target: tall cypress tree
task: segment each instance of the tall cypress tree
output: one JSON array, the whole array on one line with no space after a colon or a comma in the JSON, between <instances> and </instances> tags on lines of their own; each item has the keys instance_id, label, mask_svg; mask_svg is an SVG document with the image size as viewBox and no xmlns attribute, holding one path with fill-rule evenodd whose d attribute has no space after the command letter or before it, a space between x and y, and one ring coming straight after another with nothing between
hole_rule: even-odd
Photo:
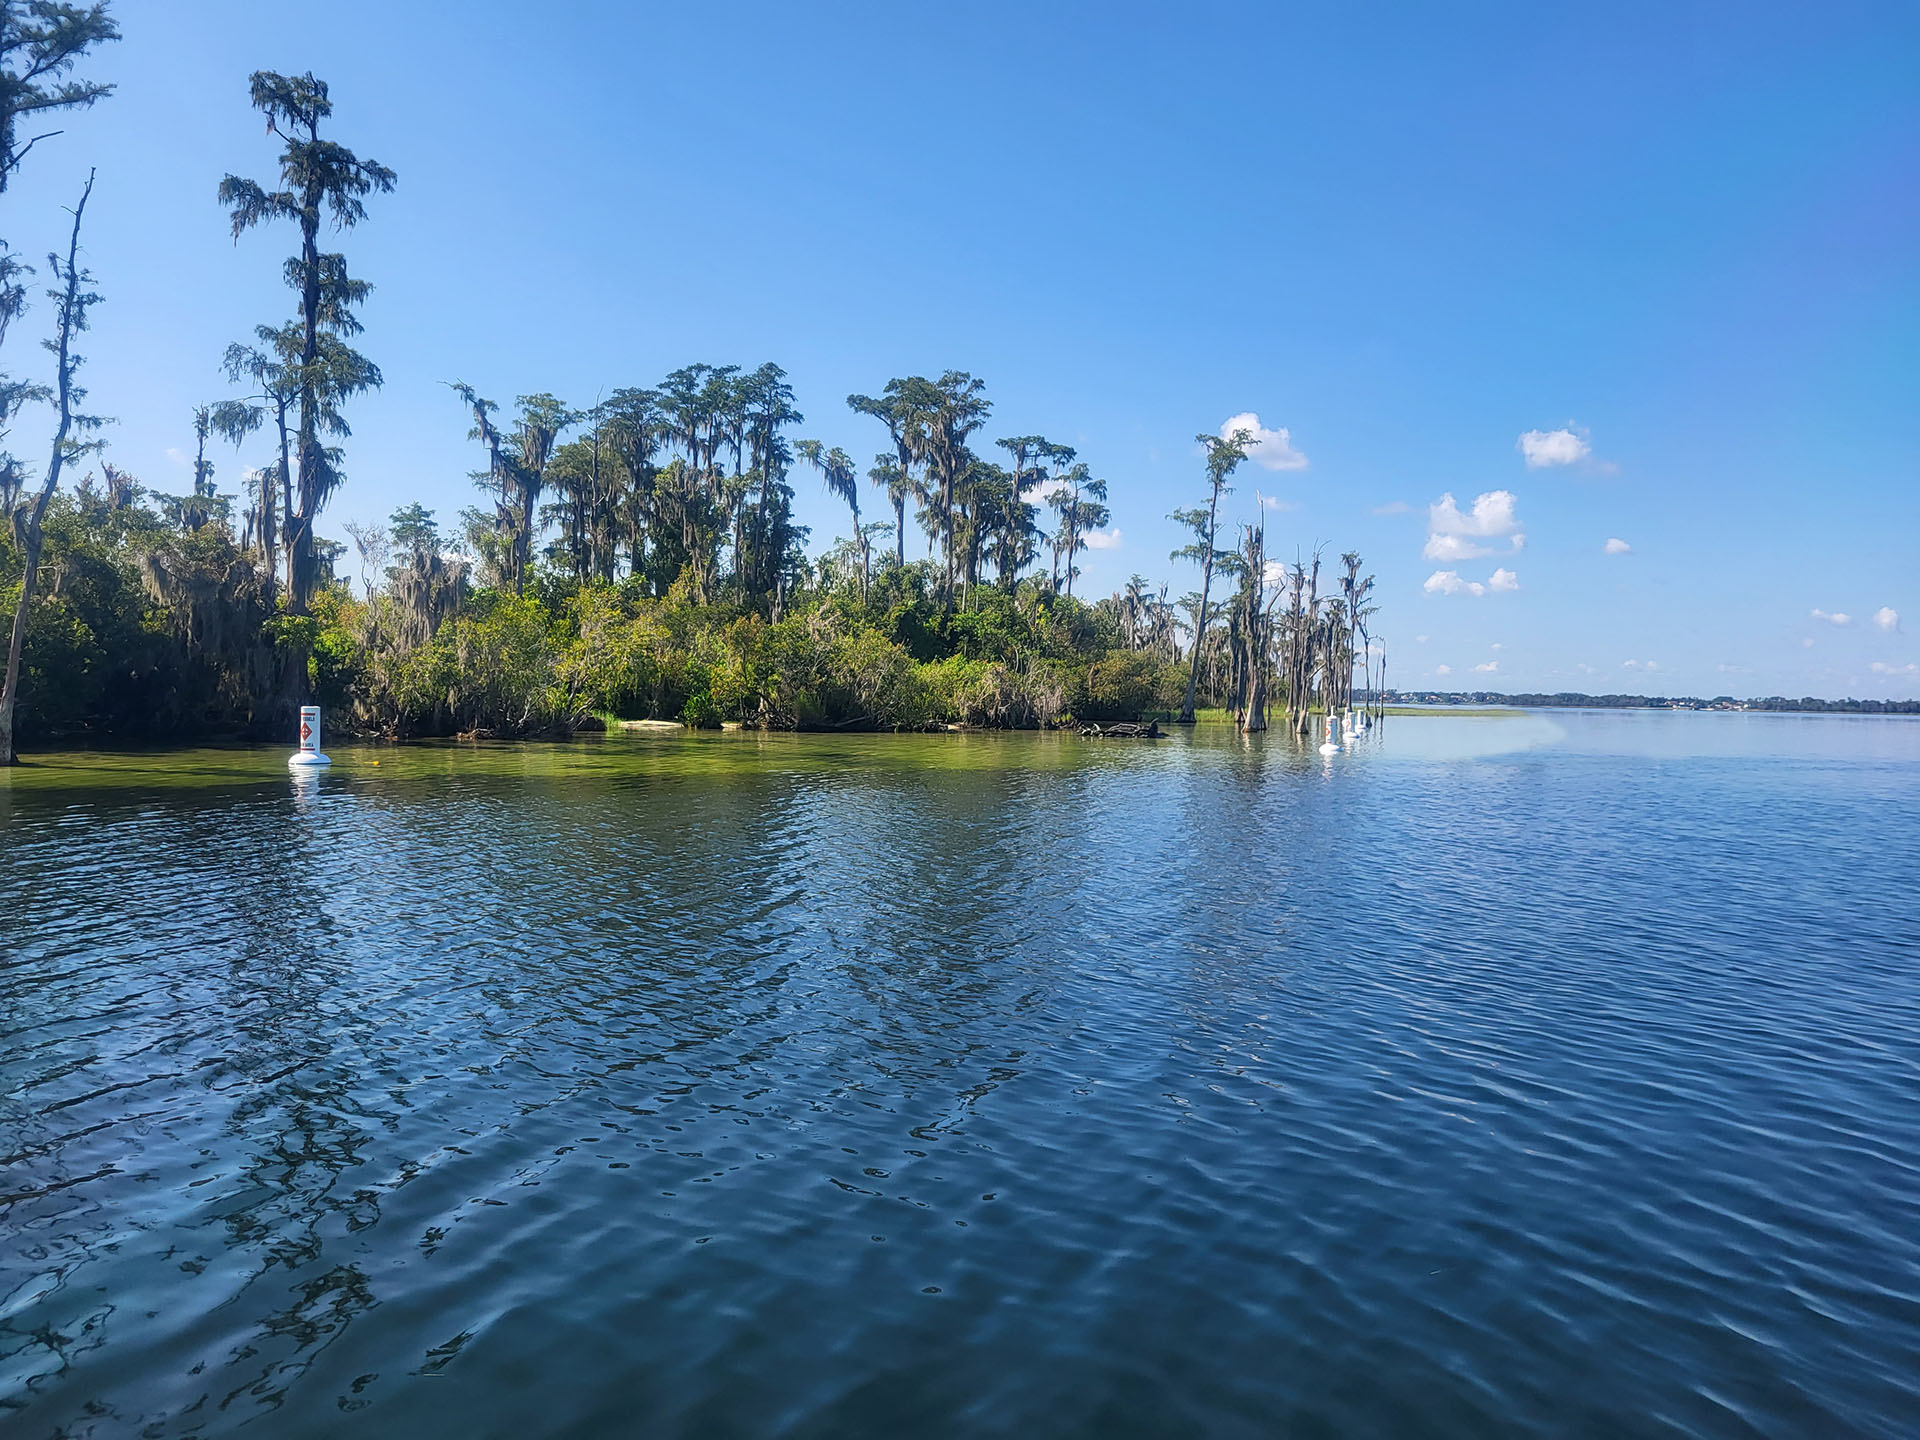
<instances>
[{"instance_id":1,"label":"tall cypress tree","mask_svg":"<svg viewBox=\"0 0 1920 1440\"><path fill-rule=\"evenodd\" d=\"M93 276L78 264L81 224L95 178L91 171L74 214L70 241L64 262L58 254L49 254L48 262L58 286L47 293L56 302L54 338L42 343L56 356L55 383L49 396L56 408L57 422L48 466L38 492L23 514L11 518L20 536L23 562L21 589L15 607L0 694L0 766L14 763L13 728L22 676L22 664L27 623L34 596L43 542L43 520L66 465L99 447L100 441L80 438L100 428L104 420L78 411L87 391L75 379L83 359L73 347L80 333L88 329L88 313L101 297L89 288Z\"/></svg>"},{"instance_id":2,"label":"tall cypress tree","mask_svg":"<svg viewBox=\"0 0 1920 1440\"><path fill-rule=\"evenodd\" d=\"M62 132L53 129L22 137L22 127L36 128L61 111L87 108L112 93L113 85L73 77L73 70L92 48L120 37L105 3L82 6L47 0L0 0L0 194L6 193L12 176L35 145ZM27 404L52 398L50 388L14 378L0 370L0 524L7 524L19 504L28 478L27 468L4 449L12 421ZM33 269L12 253L5 238L0 237L0 344L4 343L10 324L27 309L27 280Z\"/></svg>"},{"instance_id":3,"label":"tall cypress tree","mask_svg":"<svg viewBox=\"0 0 1920 1440\"><path fill-rule=\"evenodd\" d=\"M319 239L323 215L340 231L365 219L363 196L392 191L396 177L391 169L320 136L320 126L333 112L326 84L309 73L295 78L261 70L251 76L251 102L266 115L269 132L282 140L279 189L269 190L253 181L228 174L219 185L219 201L230 208L234 238L267 220L286 219L298 224L302 249L286 263L286 281L299 295L299 355L292 377L297 395L296 467L288 492L293 504L287 527L289 611L305 614L319 576L313 525L341 478L322 436L348 433L339 406L351 395L380 384L378 369L343 343L362 329L353 312L372 287L349 276L343 254L321 251Z\"/></svg>"},{"instance_id":4,"label":"tall cypress tree","mask_svg":"<svg viewBox=\"0 0 1920 1440\"><path fill-rule=\"evenodd\" d=\"M1220 550L1216 543L1219 501L1234 470L1244 461L1253 434L1239 429L1228 439L1201 433L1195 438L1205 451L1210 504L1204 509L1194 508L1175 511L1170 518L1194 531L1195 542L1171 553L1171 560L1192 560L1201 565L1203 583L1194 612L1193 637L1189 679L1178 723L1187 724L1194 722L1197 682L1210 611L1209 598L1215 569L1233 562L1233 552Z\"/></svg>"}]
</instances>

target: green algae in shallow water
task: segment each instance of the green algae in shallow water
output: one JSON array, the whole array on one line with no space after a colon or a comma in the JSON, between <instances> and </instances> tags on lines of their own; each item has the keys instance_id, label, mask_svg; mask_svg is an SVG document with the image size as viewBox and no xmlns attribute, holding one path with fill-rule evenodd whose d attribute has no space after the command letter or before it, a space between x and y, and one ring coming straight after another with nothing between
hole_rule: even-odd
<instances>
[{"instance_id":1,"label":"green algae in shallow water","mask_svg":"<svg viewBox=\"0 0 1920 1440\"><path fill-rule=\"evenodd\" d=\"M1052 769L1083 764L1091 747L1076 735L986 732L842 735L679 731L580 736L568 741L484 742L427 741L394 745L328 745L333 764L311 777L319 782L402 783L457 777L500 777L565 780L645 774L719 776L734 772L859 770L864 768L949 770ZM241 787L286 781L289 746L70 751L30 755L10 770L0 770L0 793L71 790L173 790Z\"/></svg>"},{"instance_id":2,"label":"green algae in shallow water","mask_svg":"<svg viewBox=\"0 0 1920 1440\"><path fill-rule=\"evenodd\" d=\"M621 732L583 735L568 741L485 742L425 741L394 745L328 744L333 764L305 780L331 789L365 790L506 779L556 783L620 782L648 778L708 778L767 773L1053 772L1163 765L1181 756L1261 755L1288 765L1319 764L1313 739L1297 740L1279 729L1244 737L1225 724L1173 729L1164 739L1094 744L1070 732L968 732L835 734L745 731ZM29 755L16 767L0 770L0 802L10 795L135 794L283 787L290 782L287 746L227 746L184 749L86 750ZM1473 758L1552 743L1560 731L1540 716L1511 711L1426 712L1412 725L1388 724L1358 741L1346 759Z\"/></svg>"}]
</instances>

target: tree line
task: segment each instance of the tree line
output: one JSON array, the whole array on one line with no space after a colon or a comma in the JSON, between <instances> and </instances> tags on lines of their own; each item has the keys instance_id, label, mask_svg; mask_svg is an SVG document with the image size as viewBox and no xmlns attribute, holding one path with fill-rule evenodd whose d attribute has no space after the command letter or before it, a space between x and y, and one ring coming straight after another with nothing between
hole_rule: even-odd
<instances>
[{"instance_id":1,"label":"tree line","mask_svg":"<svg viewBox=\"0 0 1920 1440\"><path fill-rule=\"evenodd\" d=\"M1525 708L1677 709L1800 713L1920 714L1920 700L1836 699L1772 696L1741 699L1726 694L1709 698L1693 696L1652 696L1620 693L1592 694L1581 692L1398 692L1389 690L1382 697L1388 703L1412 703L1436 705L1496 704Z\"/></svg>"},{"instance_id":2,"label":"tree line","mask_svg":"<svg viewBox=\"0 0 1920 1440\"><path fill-rule=\"evenodd\" d=\"M726 590L749 607L777 617L806 567L807 530L792 518L794 472L804 466L849 510L849 546L863 587L871 585L877 542L904 566L910 515L938 559L936 594L963 609L983 583L1010 593L1035 562L1050 562L1049 588L1070 596L1089 537L1109 523L1107 488L1069 446L1035 435L994 440L1006 464L981 455L971 443L992 412L983 381L963 371L890 379L878 396L850 395L848 407L884 426L887 447L863 470L846 450L796 433L805 422L783 368L770 362L753 369L697 363L676 369L655 386L621 387L590 408L576 410L546 391L518 397L512 419L463 381L449 386L473 419L470 437L483 447L485 466L473 473L493 507L463 511L460 541L478 561L482 583L521 591L531 562L543 558L580 581L641 577L657 596L685 575L696 603L714 603ZM876 512L892 520L863 518L862 495ZM541 535L551 535L544 557L534 547Z\"/></svg>"},{"instance_id":3,"label":"tree line","mask_svg":"<svg viewBox=\"0 0 1920 1440\"><path fill-rule=\"evenodd\" d=\"M56 413L50 464L39 474L0 455L0 500L11 522L0 560L14 621L0 720L0 757L23 735L284 731L295 705L318 695L348 727L381 734L528 734L637 717L804 726L1020 725L1221 708L1243 731L1266 729L1270 697L1281 697L1289 729L1304 734L1310 710L1352 705L1355 665L1372 677L1371 580L1351 553L1325 595L1320 556L1274 564L1260 524L1226 535L1220 506L1251 437L1202 435L1206 504L1174 513L1194 538L1170 558L1196 567L1200 588L1174 602L1140 576L1090 605L1074 593L1082 556L1111 521L1106 483L1072 447L1036 433L987 439L993 407L983 380L965 371L891 378L873 394L849 395L839 425L870 427L871 462L807 434L782 367L691 364L578 409L546 391L519 395L509 411L457 377L446 395L468 417L482 502L445 523L415 503L378 522L345 522L350 547L317 529L343 478L351 401L383 383L378 365L356 348L369 286L329 244L368 219L367 201L396 190L395 172L337 140L328 85L314 76L255 72L248 91L278 153L270 181L225 175L215 190L235 241L272 226L297 242L281 269L295 299L291 316L261 323L219 358L232 392L193 409L192 489L182 496L151 490L104 458L65 493L60 479L100 448L99 420L84 412L75 344L99 295L76 259L89 182L75 208L67 256L52 255L54 383L3 382L1 422L42 401ZM118 37L107 7L0 1L0 186L35 142L15 139L26 116L96 103L111 89L70 77L88 50ZM795 483L810 473L847 509L846 533L816 557L794 513ZM0 247L0 336L25 307L22 268ZM239 495L220 493L210 452L226 445L250 461ZM908 530L924 536L925 558L908 560Z\"/></svg>"}]
</instances>

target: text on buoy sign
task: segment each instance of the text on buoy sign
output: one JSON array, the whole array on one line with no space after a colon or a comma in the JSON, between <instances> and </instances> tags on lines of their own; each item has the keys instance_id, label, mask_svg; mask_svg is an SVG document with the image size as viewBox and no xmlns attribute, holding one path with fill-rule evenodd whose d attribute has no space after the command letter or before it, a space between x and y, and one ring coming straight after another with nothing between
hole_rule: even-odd
<instances>
[{"instance_id":1,"label":"text on buoy sign","mask_svg":"<svg viewBox=\"0 0 1920 1440\"><path fill-rule=\"evenodd\" d=\"M329 758L319 751L321 723L320 707L309 705L300 708L299 750L289 758L289 765L300 767L330 764Z\"/></svg>"}]
</instances>

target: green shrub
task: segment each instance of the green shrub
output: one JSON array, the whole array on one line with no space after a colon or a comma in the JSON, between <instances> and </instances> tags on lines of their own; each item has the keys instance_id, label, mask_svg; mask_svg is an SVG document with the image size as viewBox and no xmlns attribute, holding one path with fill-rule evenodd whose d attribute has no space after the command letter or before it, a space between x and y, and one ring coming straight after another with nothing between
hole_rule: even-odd
<instances>
[{"instance_id":1,"label":"green shrub","mask_svg":"<svg viewBox=\"0 0 1920 1440\"><path fill-rule=\"evenodd\" d=\"M30 741L70 733L149 735L235 732L266 721L280 727L302 677L337 728L406 737L483 730L510 737L573 727L589 716L678 718L699 726L731 721L779 728L914 728L942 722L1007 728L1054 724L1067 711L1106 718L1178 702L1185 675L1121 653L1111 609L1053 595L1032 578L1010 596L988 582L964 588L962 609L940 597L941 564L923 559L900 566L878 553L867 594L847 569L783 592L776 621L764 596L752 606L724 572L711 603L694 604L692 583L652 574L606 585L536 562L520 595L472 585L465 557L435 553L429 575L389 570L388 585L362 601L344 584L322 585L305 617L269 613L266 570L218 523L189 528L141 505L91 494L57 496L47 518L49 583L31 615L19 733ZM19 550L0 532L0 603L19 578Z\"/></svg>"},{"instance_id":2,"label":"green shrub","mask_svg":"<svg viewBox=\"0 0 1920 1440\"><path fill-rule=\"evenodd\" d=\"M1149 654L1139 651L1114 650L1087 668L1084 691L1075 706L1076 718L1105 722L1137 720L1143 712L1160 704L1163 666Z\"/></svg>"}]
</instances>

